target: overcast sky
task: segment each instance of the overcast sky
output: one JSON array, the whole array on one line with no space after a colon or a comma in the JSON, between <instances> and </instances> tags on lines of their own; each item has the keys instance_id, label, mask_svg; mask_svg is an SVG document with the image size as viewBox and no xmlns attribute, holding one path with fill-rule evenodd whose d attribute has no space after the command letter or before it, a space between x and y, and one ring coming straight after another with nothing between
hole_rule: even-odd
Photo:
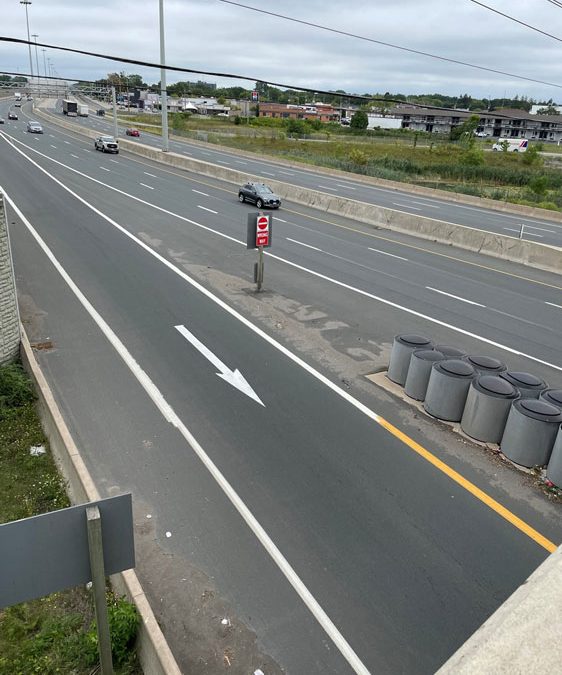
<instances>
[{"instance_id":1,"label":"overcast sky","mask_svg":"<svg viewBox=\"0 0 562 675\"><path fill-rule=\"evenodd\" d=\"M361 93L369 92L470 94L476 97L526 96L562 101L562 44L495 14L468 0L282 0L245 0L245 4L382 41L559 85L549 86L461 66L297 24L213 0L164 0L167 64L199 70L232 73L296 86ZM30 34L36 33L40 42L159 63L158 0L32 0L29 10ZM159 71L95 58L68 54L50 49L46 53L59 77L96 80L115 70L141 74L148 83L160 81ZM562 9L545 0L483 0L487 5L562 38ZM25 9L18 0L0 0L0 35L26 39ZM0 42L0 72L29 72L29 59L27 47ZM239 84L250 88L250 82L168 72L168 82L203 79L220 85ZM43 53L39 50L39 70L43 74Z\"/></svg>"}]
</instances>

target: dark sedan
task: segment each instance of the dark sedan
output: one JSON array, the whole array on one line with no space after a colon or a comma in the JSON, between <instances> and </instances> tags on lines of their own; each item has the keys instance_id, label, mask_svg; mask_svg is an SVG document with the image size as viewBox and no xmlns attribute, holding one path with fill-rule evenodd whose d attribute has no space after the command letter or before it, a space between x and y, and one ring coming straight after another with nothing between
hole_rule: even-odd
<instances>
[{"instance_id":1,"label":"dark sedan","mask_svg":"<svg viewBox=\"0 0 562 675\"><path fill-rule=\"evenodd\" d=\"M281 204L280 198L266 185L262 183L247 183L239 188L238 195L239 200L242 204L247 201L253 203L260 209L264 207L275 208L279 208Z\"/></svg>"}]
</instances>

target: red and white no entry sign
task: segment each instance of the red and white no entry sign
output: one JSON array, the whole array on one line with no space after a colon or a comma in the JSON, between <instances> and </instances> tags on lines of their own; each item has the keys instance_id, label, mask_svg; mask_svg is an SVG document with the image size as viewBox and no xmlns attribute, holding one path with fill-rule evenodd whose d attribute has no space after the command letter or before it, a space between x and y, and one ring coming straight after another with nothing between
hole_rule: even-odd
<instances>
[{"instance_id":1,"label":"red and white no entry sign","mask_svg":"<svg viewBox=\"0 0 562 675\"><path fill-rule=\"evenodd\" d=\"M269 215L258 215L257 219L256 236L256 246L268 246L269 242L269 229L270 219Z\"/></svg>"}]
</instances>

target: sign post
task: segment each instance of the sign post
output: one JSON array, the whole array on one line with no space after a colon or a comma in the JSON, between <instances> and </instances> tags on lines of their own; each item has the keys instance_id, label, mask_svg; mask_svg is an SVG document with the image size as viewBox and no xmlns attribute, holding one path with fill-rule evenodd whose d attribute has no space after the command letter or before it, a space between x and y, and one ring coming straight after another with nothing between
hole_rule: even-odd
<instances>
[{"instance_id":1,"label":"sign post","mask_svg":"<svg viewBox=\"0 0 562 675\"><path fill-rule=\"evenodd\" d=\"M262 213L262 212L248 214L247 229L247 249L258 249L258 261L254 266L254 280L257 285L257 292L261 291L264 277L264 248L270 248L272 240L272 231L273 219L272 215Z\"/></svg>"},{"instance_id":2,"label":"sign post","mask_svg":"<svg viewBox=\"0 0 562 675\"><path fill-rule=\"evenodd\" d=\"M104 558L103 549L101 516L98 506L88 506L86 510L88 543L94 601L98 636L98 650L102 675L113 675L113 670L111 645L106 596Z\"/></svg>"}]
</instances>

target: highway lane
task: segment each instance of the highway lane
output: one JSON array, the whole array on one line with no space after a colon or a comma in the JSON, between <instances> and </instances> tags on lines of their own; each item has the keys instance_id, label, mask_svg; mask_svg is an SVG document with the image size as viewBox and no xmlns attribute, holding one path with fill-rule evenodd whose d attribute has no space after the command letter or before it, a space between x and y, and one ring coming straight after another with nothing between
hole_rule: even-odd
<instances>
[{"instance_id":1,"label":"highway lane","mask_svg":"<svg viewBox=\"0 0 562 675\"><path fill-rule=\"evenodd\" d=\"M25 209L69 271L138 358L173 405L195 425L196 435L229 472L240 494L248 496L279 542L299 564L325 604L335 612L374 670L424 672L434 669L447 653L543 556L510 526L451 484L385 434L346 402L315 382L216 309L139 249L48 180L22 158L3 149L0 181ZM257 418L261 408L249 408L226 389L202 359L197 359L173 326L189 318L189 327L228 362L238 364L265 401L268 418ZM157 236L181 235L186 266L195 267L203 250L210 260L209 231L172 225L169 218L147 218L145 209L125 199L116 209L114 192L111 206L133 226L152 225L153 246ZM65 305L60 296L49 299L50 288L42 282L43 267L32 260L17 272L40 308L50 307L45 319L50 333L65 342L67 321L57 321ZM298 659L301 666L317 658L318 642L305 647L285 624L281 636L271 628L279 622L278 606L266 617L258 599L252 598L267 630L267 644L285 660ZM299 286L326 298L326 285L276 263L272 271L279 287ZM97 382L96 369L107 358L98 340L92 354L80 354L102 399L103 383ZM225 248L220 261L236 268L240 259L240 245L220 239ZM175 495L170 531L183 530L181 491ZM556 526L529 505L524 513L554 537ZM199 552L216 566L210 568L225 584L228 577L216 554ZM68 363L58 365L77 391L85 387ZM338 662L320 660L309 672L340 672ZM111 486L111 452L105 451L101 483ZM18 228L15 235L23 264L29 254L25 234ZM73 408L73 398L58 391L74 421L88 413ZM95 206L110 206L109 191L91 187L90 193L99 195ZM349 293L331 291L336 308L349 304ZM128 483L147 483L134 466L129 467ZM360 302L347 312L357 320L365 311ZM233 582L235 596L243 596L243 581ZM154 484L152 488L170 498L169 488ZM183 557L191 555L190 546L178 542ZM91 328L84 331L85 344L92 345ZM179 455L164 461L178 466ZM28 200L30 184L33 188L33 203ZM89 459L96 472L96 454ZM299 646L295 655L289 653L296 642ZM82 351L74 344L73 357ZM81 391L86 411L88 397ZM264 445L263 429L270 431ZM362 532L362 542L351 533ZM157 510L166 507L157 499ZM451 627L452 616L460 619Z\"/></svg>"},{"instance_id":2,"label":"highway lane","mask_svg":"<svg viewBox=\"0 0 562 675\"><path fill-rule=\"evenodd\" d=\"M386 207L392 209L495 232L509 236L519 236L521 223L525 225L523 238L533 241L558 246L562 246L562 222L550 220L545 212L545 218L533 218L469 205L457 204L438 198L414 195L406 190L398 190L369 185L354 179L352 174L345 178L328 176L305 167L286 166L273 159L263 159L237 155L235 151L215 149L211 144L207 148L183 139L170 141L170 149L193 158L216 163L263 177L264 181L277 180ZM73 118L77 125L96 129L103 133L113 133L113 124L109 120L90 116L89 118ZM160 148L161 139L144 131L139 139L127 137L127 139ZM56 118L59 114L52 109L47 112ZM124 135L124 128L119 128Z\"/></svg>"},{"instance_id":3,"label":"highway lane","mask_svg":"<svg viewBox=\"0 0 562 675\"><path fill-rule=\"evenodd\" d=\"M488 340L524 353L536 360L528 368L540 361L559 367L558 335L560 330L559 279L554 275L542 275L551 282L531 284L516 276L496 275L492 269L468 265L459 273L457 261L415 250L388 252L377 242L377 248L366 245L365 234L341 229L337 236L319 227L325 224L301 215L293 220L294 214L286 215L284 211L277 214L275 255L347 285L356 292L382 296L389 301L457 327L460 331L474 333ZM49 134L34 137L30 147L41 148L64 165L54 164L41 155L31 154L48 170L60 170L67 165L85 175L73 174L68 179L77 190L91 190L83 179L87 175L124 193L166 209L168 214L187 219L240 242L243 233L245 208L235 203L235 196L229 186L213 190L211 185L192 187L186 191L186 178L139 161L128 161L124 154L109 158L91 150L91 142L69 140L64 135L53 149ZM488 297L491 283L494 287L494 298ZM550 381L552 374L543 373L543 377ZM513 270L525 269L520 266L512 266Z\"/></svg>"}]
</instances>

